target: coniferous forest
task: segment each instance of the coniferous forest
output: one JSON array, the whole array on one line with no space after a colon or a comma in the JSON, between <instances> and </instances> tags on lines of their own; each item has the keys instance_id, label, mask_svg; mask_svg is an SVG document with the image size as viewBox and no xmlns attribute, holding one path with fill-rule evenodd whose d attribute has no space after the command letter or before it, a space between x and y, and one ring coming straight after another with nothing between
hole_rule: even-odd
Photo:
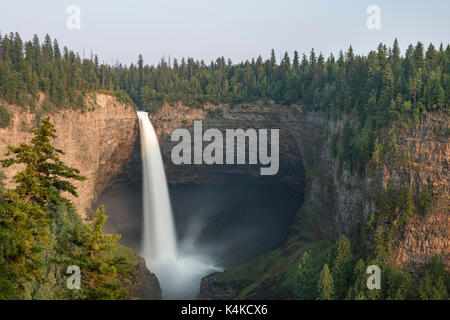
<instances>
[{"instance_id":1,"label":"coniferous forest","mask_svg":"<svg viewBox=\"0 0 450 320\"><path fill-rule=\"evenodd\" d=\"M376 137L380 129L390 120L403 115L417 116L434 111L448 111L450 103L450 81L448 74L450 67L450 46L417 43L409 45L402 56L397 39L391 46L381 44L366 56L355 55L351 47L345 52L341 51L337 57L331 55L327 58L313 50L307 55L294 52L291 56L286 52L282 60L278 62L273 49L269 60L258 58L235 64L222 57L213 62L197 61L191 58L169 61L162 60L157 66L145 65L141 54L136 63L129 66L100 64L99 59L96 55L83 59L76 53L60 46L47 35L42 43L36 35L31 41L24 42L18 33L0 36L0 95L7 103L35 106L42 92L45 96L42 109L74 108L84 109L84 96L90 92L104 90L113 93L120 101L132 103L144 110L155 111L166 102L182 102L189 106L199 107L207 103L236 103L260 100L267 101L271 100L287 109L292 104L300 104L311 110L325 110L332 118L344 113L354 113L361 119L361 126L354 132L349 132L349 143L343 147L341 158L351 161L352 168L362 170L374 151ZM6 112L0 108L3 126L8 120Z\"/></svg>"},{"instance_id":2,"label":"coniferous forest","mask_svg":"<svg viewBox=\"0 0 450 320\"><path fill-rule=\"evenodd\" d=\"M163 104L181 102L196 109L207 104L234 104L256 101L274 101L273 108L289 108L294 104L302 105L307 110L325 111L329 118L337 118L345 114L352 114L359 118L359 125L353 128L345 124L342 137L333 136L332 150L335 157L348 164L352 170L362 174L369 160L376 162L379 149L378 138L387 124L406 117L415 119L429 112L450 112L450 46L446 44L410 44L403 53L396 38L391 45L381 44L366 55L356 55L351 47L335 56L325 57L314 49L307 53L286 53L279 62L273 49L267 61L260 56L237 64L221 56L211 63L190 58L163 60L157 65L147 65L140 54L135 65L103 64L96 55L84 58L47 36L42 41L36 36L25 42L18 33L0 34L0 129L9 125L11 115L2 103L20 107L29 106L33 112L48 113L64 108L84 111L86 95L97 92L108 92L120 101L133 104L140 109L155 113ZM53 148L51 141L55 134L52 124L45 118L34 132L34 138L30 144L10 147L9 156L0 163L5 167L20 164L26 167L13 178L18 187L6 190L1 183L0 210L0 299L53 297L83 299L119 299L128 297L129 293L124 284L132 273L125 257L111 255L116 245L117 236L103 234L101 228L105 220L102 207L97 210L91 225L82 222L71 202L60 195L66 191L76 196L76 189L68 180L84 180L78 170L67 166L58 157L64 151ZM302 258L297 271L305 275L305 283L285 283L286 289L297 298L320 299L405 299L409 298L448 299L448 275L436 257L415 290L410 275L394 268L388 269L385 274L391 286L378 296L372 296L364 287L363 275L366 261L353 258L347 238L341 237L335 245L330 256L314 263L307 252ZM391 187L380 199L381 214L408 214L413 211L426 211L430 196L425 190L420 199L414 199L407 187L398 189ZM71 291L52 292L53 288L62 280L61 271L72 260L90 272L90 283L75 297ZM384 230L370 226L375 245L370 261L384 262L386 238L390 235ZM45 278L48 283L37 288L35 284Z\"/></svg>"}]
</instances>

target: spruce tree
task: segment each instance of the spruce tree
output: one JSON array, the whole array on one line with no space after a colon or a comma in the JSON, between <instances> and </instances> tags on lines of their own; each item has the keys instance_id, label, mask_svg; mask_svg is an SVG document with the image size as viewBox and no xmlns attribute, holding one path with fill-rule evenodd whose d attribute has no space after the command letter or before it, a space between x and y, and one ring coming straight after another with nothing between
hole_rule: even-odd
<instances>
[{"instance_id":1,"label":"spruce tree","mask_svg":"<svg viewBox=\"0 0 450 320\"><path fill-rule=\"evenodd\" d=\"M102 228L106 220L104 213L104 208L102 205L95 213L92 223L88 225L80 225L64 233L58 240L58 252L61 258L58 262L64 266L63 270L71 265L75 265L79 267L81 271L81 286L80 290L62 290L62 296L71 299L107 300L114 299L123 299L128 297L129 293L124 282L128 276L132 275L130 265L124 257L114 257L112 253L116 247L116 243L120 236L111 234L103 234Z\"/></svg>"},{"instance_id":2,"label":"spruce tree","mask_svg":"<svg viewBox=\"0 0 450 320\"><path fill-rule=\"evenodd\" d=\"M419 290L419 294L421 299L426 300L448 300L448 288L450 284L450 278L449 273L445 270L445 266L441 261L439 256L435 255L432 260L426 272L424 277L421 282Z\"/></svg>"},{"instance_id":3,"label":"spruce tree","mask_svg":"<svg viewBox=\"0 0 450 320\"><path fill-rule=\"evenodd\" d=\"M325 264L321 272L320 273L318 284L317 283L318 300L330 300L334 299L334 284L333 277L330 271L328 264Z\"/></svg>"},{"instance_id":4,"label":"spruce tree","mask_svg":"<svg viewBox=\"0 0 450 320\"><path fill-rule=\"evenodd\" d=\"M338 299L344 299L348 291L350 285L352 266L352 255L350 247L350 243L346 237L342 235L337 242L336 254L335 258L333 262L333 268L332 270L335 288L336 295Z\"/></svg>"},{"instance_id":5,"label":"spruce tree","mask_svg":"<svg viewBox=\"0 0 450 320\"><path fill-rule=\"evenodd\" d=\"M124 257L116 257L112 254L119 236L104 234L102 228L106 218L103 207L96 211L92 224L88 225L82 223L66 224L62 227L60 218L54 214L59 206L73 207L72 203L61 195L62 192L68 192L77 197L76 189L69 180L84 180L77 169L69 167L60 160L59 155L64 153L51 145L51 139L56 138L54 127L47 118L42 121L38 129L33 130L34 136L30 144L23 144L18 147L10 146L6 156L11 157L1 161L2 166L7 167L18 164L26 167L12 179L18 185L13 189L6 189L0 199L0 299L11 299L21 297L33 298L30 292L30 281L45 283L43 275L49 271L59 273L70 265L78 264L82 269L84 278L89 284L79 292L64 292L62 298L114 299L128 296L126 277L131 273L128 263ZM56 250L60 254L52 259L56 262L55 268L51 268L49 257ZM56 248L52 242L56 237Z\"/></svg>"},{"instance_id":6,"label":"spruce tree","mask_svg":"<svg viewBox=\"0 0 450 320\"><path fill-rule=\"evenodd\" d=\"M19 147L9 146L8 151L5 156L10 157L1 161L2 167L9 167L13 165L26 165L25 169L14 176L13 180L17 185L15 191L18 196L28 201L31 201L44 206L52 201L61 199L60 192L68 192L76 197L78 196L75 186L66 179L71 179L81 181L87 179L79 174L79 170L68 166L60 159L59 155L64 155L63 151L56 148L51 144L51 139L56 138L54 126L50 122L49 117L42 120L40 127L32 131L34 136L30 144L23 144Z\"/></svg>"},{"instance_id":7,"label":"spruce tree","mask_svg":"<svg viewBox=\"0 0 450 320\"><path fill-rule=\"evenodd\" d=\"M295 284L294 290L295 298L298 299L314 299L316 296L316 291L315 280L316 274L312 264L311 258L310 254L306 251L302 256L299 263L298 268L297 280Z\"/></svg>"}]
</instances>

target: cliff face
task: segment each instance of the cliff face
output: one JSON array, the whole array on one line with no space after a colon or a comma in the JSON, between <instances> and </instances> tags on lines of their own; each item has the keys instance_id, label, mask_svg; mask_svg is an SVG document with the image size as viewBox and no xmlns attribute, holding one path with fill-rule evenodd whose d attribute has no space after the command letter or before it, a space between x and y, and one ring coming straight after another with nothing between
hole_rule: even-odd
<instances>
[{"instance_id":1,"label":"cliff face","mask_svg":"<svg viewBox=\"0 0 450 320\"><path fill-rule=\"evenodd\" d=\"M179 104L175 106L166 105L150 118L159 136L168 178L171 184L194 183L213 183L233 174L238 174L264 182L284 184L296 189L302 194L306 182L308 186L304 201L317 232L322 235L335 240L342 234L358 242L361 230L368 214L376 212L376 205L371 196L385 189L389 179L399 184L410 184L417 194L424 183L430 185L434 198L431 208L426 216L414 216L396 240L395 251L391 259L399 266L407 265L415 270L420 271L421 267L428 263L434 254L441 254L448 266L449 251L448 249L449 195L448 171L449 159L448 115L429 115L402 132L397 138L398 148L406 150L409 155L409 162L405 165L399 165L386 158L383 165L376 169L368 166L365 174L353 173L345 165L341 167L331 153L331 134L342 131L345 121L349 120L353 125L357 125L357 119L349 116L339 120L329 120L323 112L306 112L299 106L286 107L270 104L253 103L234 106L207 106L203 109L192 109ZM255 128L280 129L280 170L277 176L267 179L259 176L259 166L223 166L173 165L170 157L171 149L176 143L169 140L173 130L181 127L190 130L192 135L192 120L203 120L203 130L210 128L222 129ZM303 235L294 233L292 237L302 238Z\"/></svg>"},{"instance_id":2,"label":"cliff face","mask_svg":"<svg viewBox=\"0 0 450 320\"><path fill-rule=\"evenodd\" d=\"M66 154L61 156L62 160L69 165L79 169L82 175L87 177L87 181L74 183L79 193L79 198L70 197L73 201L82 217L87 218L97 197L104 189L112 177L119 173L124 165L131 157L137 135L137 118L134 107L119 103L111 96L99 94L95 101L89 101L89 109L94 111L79 112L81 111L64 110L50 115L51 122L55 125L57 138L53 141L55 146L63 150ZM31 139L30 129L34 128L36 124L36 115L20 108L16 106L7 106L12 112L12 122L6 129L0 129L0 153L1 157L6 153L8 145L19 145L23 143L28 143ZM16 166L2 170L9 179L20 169Z\"/></svg>"},{"instance_id":3,"label":"cliff face","mask_svg":"<svg viewBox=\"0 0 450 320\"><path fill-rule=\"evenodd\" d=\"M449 223L450 213L449 180L450 140L448 134L450 121L448 115L442 114L427 115L398 133L396 149L406 159L394 161L391 151L386 151L380 166L375 168L373 164L367 165L365 174L351 173L347 166L340 166L331 153L331 134L342 131L346 119L356 125L356 120L351 118L327 121L322 113L302 112L300 108L294 108L289 116L294 120L289 124L301 123L290 127L300 150L304 150L303 156L307 172L309 188L305 202L319 231L335 240L341 233L356 241L360 238L356 237L369 214L377 210L373 196L386 189L389 179L397 185L410 185L417 196L425 185L429 185L433 199L431 207L426 215L413 215L394 240L394 251L390 260L401 267L408 266L412 271L420 272L423 266L429 263L434 254L442 255L445 264L449 266ZM387 146L390 142L387 134L379 141ZM308 146L314 146L313 150L308 151Z\"/></svg>"},{"instance_id":4,"label":"cliff face","mask_svg":"<svg viewBox=\"0 0 450 320\"><path fill-rule=\"evenodd\" d=\"M186 107L181 104L173 106L166 105L150 117L156 132L159 138L168 180L170 184L205 183L214 183L225 180L234 175L245 178L252 179L261 183L284 184L302 193L305 179L303 165L302 153L298 149L296 144L291 142L293 138L291 133L285 126L280 110L271 105L257 104L243 104L232 107L208 105L203 109L195 109ZM171 158L171 150L178 142L171 142L171 135L174 129L184 128L190 131L193 140L193 120L202 120L203 131L212 128L218 129L224 134L226 129L280 129L280 144L279 171L276 176L260 176L261 165L193 165L173 165ZM204 142L203 147L210 143Z\"/></svg>"},{"instance_id":5,"label":"cliff face","mask_svg":"<svg viewBox=\"0 0 450 320\"><path fill-rule=\"evenodd\" d=\"M423 265L428 263L434 254L439 254L443 257L443 261L448 269L450 262L449 238L450 226L450 195L449 191L450 185L449 169L450 159L450 120L448 115L442 114L431 114L421 118L417 123L412 123L397 136L397 149L406 159L402 161L394 161L388 156L384 161L382 167L369 174L379 187L385 187L390 179L398 183L411 185L414 193L418 194L424 187L428 185L433 198L429 211L424 215L414 215L403 228L399 236L395 241L395 249L391 260L398 265L407 265L414 270L420 270Z\"/></svg>"}]
</instances>

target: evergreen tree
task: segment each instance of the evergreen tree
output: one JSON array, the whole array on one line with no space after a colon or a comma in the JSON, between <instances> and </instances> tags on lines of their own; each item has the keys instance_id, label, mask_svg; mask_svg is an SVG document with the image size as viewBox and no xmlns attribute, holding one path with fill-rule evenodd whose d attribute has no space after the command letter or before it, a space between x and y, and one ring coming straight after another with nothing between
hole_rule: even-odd
<instances>
[{"instance_id":1,"label":"evergreen tree","mask_svg":"<svg viewBox=\"0 0 450 320\"><path fill-rule=\"evenodd\" d=\"M411 276L405 271L400 270L398 267L391 265L384 266L382 274L383 284L382 286L383 298L389 300L402 300L411 299L416 291L413 287Z\"/></svg>"},{"instance_id":2,"label":"evergreen tree","mask_svg":"<svg viewBox=\"0 0 450 320\"><path fill-rule=\"evenodd\" d=\"M441 261L439 256L435 255L432 260L426 272L424 277L421 282L419 290L420 298L424 300L448 300L448 288L450 284L450 278L448 273L445 269L444 265Z\"/></svg>"},{"instance_id":3,"label":"evergreen tree","mask_svg":"<svg viewBox=\"0 0 450 320\"><path fill-rule=\"evenodd\" d=\"M350 287L346 297L347 300L367 300L366 292L367 290L367 286L366 284L367 280L366 271L366 267L363 259L359 259L355 266L353 274L354 279L353 283Z\"/></svg>"},{"instance_id":4,"label":"evergreen tree","mask_svg":"<svg viewBox=\"0 0 450 320\"><path fill-rule=\"evenodd\" d=\"M318 284L317 283L318 300L330 300L334 299L334 284L333 277L329 269L328 264L325 264L320 274Z\"/></svg>"},{"instance_id":5,"label":"evergreen tree","mask_svg":"<svg viewBox=\"0 0 450 320\"><path fill-rule=\"evenodd\" d=\"M13 180L17 185L15 192L20 197L28 201L31 201L44 206L52 201L61 199L60 192L68 192L75 196L78 196L76 189L72 183L65 179L71 179L81 181L87 179L79 174L79 170L68 166L61 161L59 155L64 153L63 151L55 148L51 143L50 139L56 138L54 126L50 122L48 117L41 122L40 127L32 131L34 135L30 145L24 144L18 147L9 146L8 151L5 156L10 157L1 161L2 167L9 167L16 164L25 165L25 169L14 176Z\"/></svg>"},{"instance_id":6,"label":"evergreen tree","mask_svg":"<svg viewBox=\"0 0 450 320\"><path fill-rule=\"evenodd\" d=\"M123 282L130 273L128 262L122 257L107 256L114 249L118 236L102 234L102 227L106 218L102 208L97 210L91 227L82 223L65 223L61 221L56 209L62 204L69 207L73 206L70 201L61 196L61 192L68 192L77 197L76 189L69 180L84 180L77 169L69 167L60 160L59 155L64 153L53 147L50 140L56 137L54 127L47 118L42 121L38 129L33 130L34 136L30 144L23 144L18 147L10 146L6 156L10 158L0 161L4 168L17 164L26 166L12 180L18 185L13 189L7 189L0 198L0 299L15 299L19 297L32 298L32 283L45 283L43 276L47 274L47 281L63 265L78 263L83 266L86 277L89 281L89 286L78 295L65 293L64 297L75 298L107 299L122 298L128 295ZM55 237L59 245L57 250L62 258L54 269L49 263L49 256L54 251L53 244ZM63 229L71 226L70 230ZM119 275L121 280L116 279Z\"/></svg>"},{"instance_id":7,"label":"evergreen tree","mask_svg":"<svg viewBox=\"0 0 450 320\"><path fill-rule=\"evenodd\" d=\"M64 290L61 296L73 299L90 299L88 300L122 299L127 298L129 294L120 280L132 275L129 264L124 257L113 257L112 254L116 246L116 242L121 236L109 234L103 234L102 228L106 220L104 213L104 207L101 207L95 212L93 222L89 225L80 225L73 229L68 231L61 236L58 241L58 252L61 257L60 263L66 268L71 265L77 265L81 271L81 286L80 290Z\"/></svg>"},{"instance_id":8,"label":"evergreen tree","mask_svg":"<svg viewBox=\"0 0 450 320\"><path fill-rule=\"evenodd\" d=\"M348 291L350 285L352 266L352 255L350 247L350 243L346 237L342 235L337 242L336 254L333 263L333 267L332 271L335 287L335 291L337 299L344 299Z\"/></svg>"},{"instance_id":9,"label":"evergreen tree","mask_svg":"<svg viewBox=\"0 0 450 320\"><path fill-rule=\"evenodd\" d=\"M298 274L297 276L298 280L295 285L294 292L296 299L314 299L316 296L316 286L315 277L317 277L314 270L311 259L310 254L306 251L302 256L299 263L298 268Z\"/></svg>"},{"instance_id":10,"label":"evergreen tree","mask_svg":"<svg viewBox=\"0 0 450 320\"><path fill-rule=\"evenodd\" d=\"M0 200L0 300L5 299L16 299L25 289L25 285L29 280L34 279L43 280L43 274L42 270L43 262L40 254L44 248L45 243L48 241L48 229L49 221L46 217L45 211L37 204L21 199L14 190L6 190L4 195L6 199Z\"/></svg>"}]
</instances>

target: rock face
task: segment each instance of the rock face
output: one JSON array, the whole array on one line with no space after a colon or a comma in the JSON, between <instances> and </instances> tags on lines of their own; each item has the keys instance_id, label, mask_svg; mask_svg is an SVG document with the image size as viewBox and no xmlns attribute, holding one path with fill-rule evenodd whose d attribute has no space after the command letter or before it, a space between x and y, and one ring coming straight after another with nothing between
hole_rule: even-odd
<instances>
[{"instance_id":1,"label":"rock face","mask_svg":"<svg viewBox=\"0 0 450 320\"><path fill-rule=\"evenodd\" d=\"M131 157L138 133L137 128L137 118L134 107L119 103L111 96L99 94L95 102L89 101L90 111L85 112L65 110L50 115L51 122L55 125L57 138L53 141L55 146L63 150L66 154L61 157L64 162L80 170L81 174L87 177L87 181L74 183L77 188L79 194L78 198L69 197L75 204L83 218L87 218L97 197L105 188L112 177L118 174ZM36 115L27 111L16 112L21 108L16 106L9 106L9 110L14 110L11 124L6 129L0 129L0 153L1 157L6 153L8 145L19 145L23 143L28 143L31 139L30 129L34 128L37 122ZM9 179L20 169L16 166L2 170Z\"/></svg>"},{"instance_id":2,"label":"rock face","mask_svg":"<svg viewBox=\"0 0 450 320\"><path fill-rule=\"evenodd\" d=\"M197 299L202 300L231 300L237 297L241 291L251 284L251 282L246 280L222 281L218 278L218 273L213 273L203 279L199 294L198 293Z\"/></svg>"},{"instance_id":3,"label":"rock face","mask_svg":"<svg viewBox=\"0 0 450 320\"><path fill-rule=\"evenodd\" d=\"M449 168L450 160L450 117L445 114L431 114L420 119L418 123L410 125L397 139L398 150L405 154L407 161L392 164L389 158L383 166L373 174L373 179L385 187L389 179L401 183L411 185L415 194L419 193L424 186L428 185L433 196L431 207L426 215L412 216L396 241L392 261L398 265L407 265L414 270L420 270L423 265L428 263L434 254L440 254L445 265L449 268L450 260L449 240L450 236L450 183Z\"/></svg>"},{"instance_id":4,"label":"rock face","mask_svg":"<svg viewBox=\"0 0 450 320\"><path fill-rule=\"evenodd\" d=\"M323 112L305 112L301 106L281 106L272 104L253 103L234 106L207 106L203 109L191 109L180 104L172 106L166 105L150 118L160 138L160 142L169 182L173 184L194 183L213 183L235 174L264 182L287 184L291 187L303 191L306 180L308 188L304 203L308 208L318 233L334 240L343 234L356 241L360 241L357 235L368 214L376 212L375 203L370 196L386 188L387 181L391 179L398 184L411 184L416 194L423 184L429 184L435 197L430 210L426 216L413 219L396 242L396 251L391 260L400 266L407 265L417 271L423 266L428 263L434 254L442 254L445 264L449 264L448 234L449 230L449 180L448 175L450 148L448 133L449 117L443 114L427 116L402 133L397 139L398 146L408 151L410 158L407 166L399 166L387 160L383 167L375 169L368 166L365 174L353 173L345 166L341 167L331 153L331 134L342 131L345 121L349 120L353 125L357 125L357 119L347 116L339 120L329 120ZM173 165L169 154L176 143L169 140L173 130L180 127L188 129L193 137L193 120L203 120L203 130L210 128L216 128L220 130L243 128L276 128L280 129L280 170L277 176L267 179L259 177L259 166L223 166ZM293 236L302 237L301 233ZM435 130L439 127L440 133Z\"/></svg>"},{"instance_id":5,"label":"rock face","mask_svg":"<svg viewBox=\"0 0 450 320\"><path fill-rule=\"evenodd\" d=\"M286 184L302 193L305 180L303 165L302 153L298 149L296 144L292 142L293 136L286 126L283 116L283 110L277 109L273 105L255 104L243 104L232 107L208 105L203 109L195 109L186 107L181 104L172 106L166 105L150 117L159 138L169 184L216 183L236 175L262 183L281 184ZM279 158L280 164L279 173L275 176L260 176L261 165L186 165L173 165L171 158L171 150L178 142L171 142L171 133L178 128L184 128L190 131L193 140L193 120L202 120L203 131L212 128L218 129L224 134L226 129L280 129L280 154ZM204 142L203 147L210 143Z\"/></svg>"},{"instance_id":6,"label":"rock face","mask_svg":"<svg viewBox=\"0 0 450 320\"><path fill-rule=\"evenodd\" d=\"M138 265L134 266L135 274L133 277L132 281L134 285L134 290L131 291L132 296L137 298L141 300L162 300L162 294L158 279L155 274L151 273L147 268L145 264L145 260L141 257L139 257Z\"/></svg>"},{"instance_id":7,"label":"rock face","mask_svg":"<svg viewBox=\"0 0 450 320\"><path fill-rule=\"evenodd\" d=\"M293 108L290 117L297 120L289 124L301 123L290 127L303 155L305 167L307 171L309 188L304 204L310 208L314 222L320 232L334 239L343 234L353 240L359 240L355 235L369 214L377 211L372 196L386 189L389 179L398 185L406 184L411 185L416 196L424 185L429 185L434 198L429 212L424 216L415 215L403 229L402 233L395 241L395 248L391 261L400 266L406 265L414 271L420 272L423 266L429 263L434 254L442 255L445 264L449 267L449 222L450 214L449 180L450 140L448 134L450 119L446 114L432 114L421 118L418 123L411 124L397 136L397 149L407 155L408 161L400 163L394 162L387 154L380 168L367 165L365 174L351 173L346 166L340 167L331 154L331 133L341 132L346 119L355 125L357 120L350 118L339 120L327 120L322 113L302 112L300 108ZM387 137L382 137L381 142L386 142Z\"/></svg>"}]
</instances>

